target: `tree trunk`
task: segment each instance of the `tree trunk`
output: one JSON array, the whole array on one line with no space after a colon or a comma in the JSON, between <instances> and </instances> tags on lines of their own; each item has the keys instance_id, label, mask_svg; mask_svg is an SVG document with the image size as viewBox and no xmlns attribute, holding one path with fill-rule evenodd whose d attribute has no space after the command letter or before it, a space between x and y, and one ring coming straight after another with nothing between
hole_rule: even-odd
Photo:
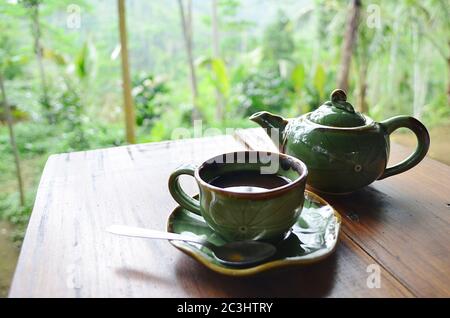
<instances>
[{"instance_id":1,"label":"tree trunk","mask_svg":"<svg viewBox=\"0 0 450 318\"><path fill-rule=\"evenodd\" d=\"M212 35L213 51L213 55L217 57L221 56L220 55L220 50L219 43L220 43L219 39L218 18L217 8L218 8L217 4L217 0L212 0Z\"/></svg>"},{"instance_id":2,"label":"tree trunk","mask_svg":"<svg viewBox=\"0 0 450 318\"><path fill-rule=\"evenodd\" d=\"M348 80L352 54L353 50L356 40L357 35L358 23L361 7L361 0L352 0L352 2L347 21L346 29L342 51L340 70L337 84L338 88L348 91Z\"/></svg>"},{"instance_id":3,"label":"tree trunk","mask_svg":"<svg viewBox=\"0 0 450 318\"><path fill-rule=\"evenodd\" d=\"M368 110L366 99L367 85L367 64L364 64L360 66L359 76L358 87L358 97L357 104L360 112L363 113L367 114Z\"/></svg>"},{"instance_id":4,"label":"tree trunk","mask_svg":"<svg viewBox=\"0 0 450 318\"><path fill-rule=\"evenodd\" d=\"M421 42L420 30L418 26L412 27L412 53L414 57L413 66L413 79L412 83L413 99L413 115L420 120L423 108L425 104L425 100L427 93L427 85L428 79L427 64L425 63L421 53L421 49L423 45Z\"/></svg>"},{"instance_id":5,"label":"tree trunk","mask_svg":"<svg viewBox=\"0 0 450 318\"><path fill-rule=\"evenodd\" d=\"M447 59L447 94L448 106L450 106L450 57L448 58Z\"/></svg>"},{"instance_id":6,"label":"tree trunk","mask_svg":"<svg viewBox=\"0 0 450 318\"><path fill-rule=\"evenodd\" d=\"M13 121L11 113L10 105L9 105L6 97L6 93L4 85L3 77L0 73L0 88L2 96L3 103L5 111L5 115L9 131L10 141L11 146L14 158L16 169L16 173L20 198L20 205L24 207L25 201L25 197L22 178L19 156L15 139L15 136L13 128Z\"/></svg>"},{"instance_id":7,"label":"tree trunk","mask_svg":"<svg viewBox=\"0 0 450 318\"><path fill-rule=\"evenodd\" d=\"M135 135L135 113L131 91L131 84L129 67L128 54L127 39L126 20L126 16L125 5L124 0L118 0L119 25L121 48L121 62L122 72L123 90L124 106L125 116L126 134L126 138L127 142L131 144L136 142Z\"/></svg>"},{"instance_id":8,"label":"tree trunk","mask_svg":"<svg viewBox=\"0 0 450 318\"><path fill-rule=\"evenodd\" d=\"M192 23L192 4L191 0L188 0L187 11L186 15L182 1L183 0L178 0L180 15L182 26L183 36L186 50L188 58L190 81L191 91L193 110L191 117L193 121L200 118L200 114L197 105L198 90L196 73L194 65L192 49L192 40L193 36Z\"/></svg>"},{"instance_id":9,"label":"tree trunk","mask_svg":"<svg viewBox=\"0 0 450 318\"><path fill-rule=\"evenodd\" d=\"M213 52L213 56L219 59L220 55L220 41L218 21L217 4L217 0L212 0L212 34ZM217 101L216 114L217 120L222 121L223 119L225 102L224 97L218 88L216 88L216 103Z\"/></svg>"},{"instance_id":10,"label":"tree trunk","mask_svg":"<svg viewBox=\"0 0 450 318\"><path fill-rule=\"evenodd\" d=\"M41 102L44 108L48 122L53 123L54 121L54 116L53 116L49 98L48 93L48 89L46 75L43 63L43 49L41 43L41 31L39 13L39 4L35 4L31 9L32 27L35 32L32 32L34 40L34 48L38 65L43 100Z\"/></svg>"}]
</instances>

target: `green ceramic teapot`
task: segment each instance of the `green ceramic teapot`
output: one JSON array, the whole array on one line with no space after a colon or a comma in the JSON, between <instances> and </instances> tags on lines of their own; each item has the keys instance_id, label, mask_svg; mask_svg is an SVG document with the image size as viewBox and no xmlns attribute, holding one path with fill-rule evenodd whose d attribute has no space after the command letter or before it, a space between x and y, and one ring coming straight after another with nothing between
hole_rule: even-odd
<instances>
[{"instance_id":1,"label":"green ceramic teapot","mask_svg":"<svg viewBox=\"0 0 450 318\"><path fill-rule=\"evenodd\" d=\"M282 153L297 157L307 164L309 174L307 182L310 188L323 193L340 194L350 193L375 181L407 171L419 163L425 156L429 148L430 140L428 131L422 123L410 116L397 116L378 123L363 114L356 112L351 104L347 102L347 97L343 90L337 89L331 93L331 100L326 102L316 110L294 119L285 119L281 117L264 111L253 114L250 118L264 128ZM410 128L417 137L418 144L416 150L406 159L398 164L391 167L386 167L389 158L390 144L389 136L392 132L401 127Z\"/></svg>"}]
</instances>

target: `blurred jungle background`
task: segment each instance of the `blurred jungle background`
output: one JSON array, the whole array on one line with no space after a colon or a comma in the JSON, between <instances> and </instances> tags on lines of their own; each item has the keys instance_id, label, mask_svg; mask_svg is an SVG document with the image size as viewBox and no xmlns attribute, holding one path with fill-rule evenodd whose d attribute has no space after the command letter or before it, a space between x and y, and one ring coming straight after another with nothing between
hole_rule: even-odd
<instances>
[{"instance_id":1,"label":"blurred jungle background","mask_svg":"<svg viewBox=\"0 0 450 318\"><path fill-rule=\"evenodd\" d=\"M450 18L448 0L360 0L169 0L165 1L119 0L0 0L0 296L6 296L22 238L32 208L39 179L49 154L171 139L171 131L177 127L192 127L193 120L202 119L204 128L255 127L246 117L262 109L292 117L313 110L327 100L331 91L339 87L348 91L349 99L358 109L379 120L398 114L411 114L422 120L431 131L431 156L450 165ZM414 147L415 139L409 132L399 132L394 135L398 142Z\"/></svg>"}]
</instances>

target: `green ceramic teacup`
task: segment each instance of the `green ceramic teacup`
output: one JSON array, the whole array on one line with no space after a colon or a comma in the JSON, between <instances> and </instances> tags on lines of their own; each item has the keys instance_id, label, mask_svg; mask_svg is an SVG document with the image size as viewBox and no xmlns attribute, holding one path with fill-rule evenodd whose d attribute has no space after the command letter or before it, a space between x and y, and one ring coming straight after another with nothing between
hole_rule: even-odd
<instances>
[{"instance_id":1,"label":"green ceramic teacup","mask_svg":"<svg viewBox=\"0 0 450 318\"><path fill-rule=\"evenodd\" d=\"M219 155L206 161L198 167L187 165L181 167L172 173L169 179L169 190L174 199L183 207L203 217L208 225L217 233L228 241L241 240L267 240L271 241L283 238L295 223L300 215L303 205L307 171L306 165L298 159L284 154L254 151L243 151ZM276 181L280 178L290 181L275 187L270 184L263 189L259 187L257 192L246 192L235 187L231 188L214 185L217 179L232 175L247 175L249 186L255 185L254 181L260 182L260 176L269 182ZM190 175L195 178L200 190L199 200L194 199L183 191L179 182L179 176L185 174Z\"/></svg>"}]
</instances>

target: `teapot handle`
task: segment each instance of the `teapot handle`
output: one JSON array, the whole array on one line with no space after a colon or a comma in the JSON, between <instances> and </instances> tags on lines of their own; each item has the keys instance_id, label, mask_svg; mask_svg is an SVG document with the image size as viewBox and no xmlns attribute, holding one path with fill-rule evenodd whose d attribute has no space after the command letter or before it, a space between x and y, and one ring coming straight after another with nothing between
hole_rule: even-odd
<instances>
[{"instance_id":1,"label":"teapot handle","mask_svg":"<svg viewBox=\"0 0 450 318\"><path fill-rule=\"evenodd\" d=\"M377 179L379 180L407 171L419 163L424 158L428 151L430 143L430 139L429 134L425 126L419 121L413 117L409 116L397 116L381 122L380 124L385 130L388 136L393 132L399 128L407 128L413 131L417 139L417 147L413 153L407 158L401 162L391 167L386 168L382 175Z\"/></svg>"}]
</instances>

